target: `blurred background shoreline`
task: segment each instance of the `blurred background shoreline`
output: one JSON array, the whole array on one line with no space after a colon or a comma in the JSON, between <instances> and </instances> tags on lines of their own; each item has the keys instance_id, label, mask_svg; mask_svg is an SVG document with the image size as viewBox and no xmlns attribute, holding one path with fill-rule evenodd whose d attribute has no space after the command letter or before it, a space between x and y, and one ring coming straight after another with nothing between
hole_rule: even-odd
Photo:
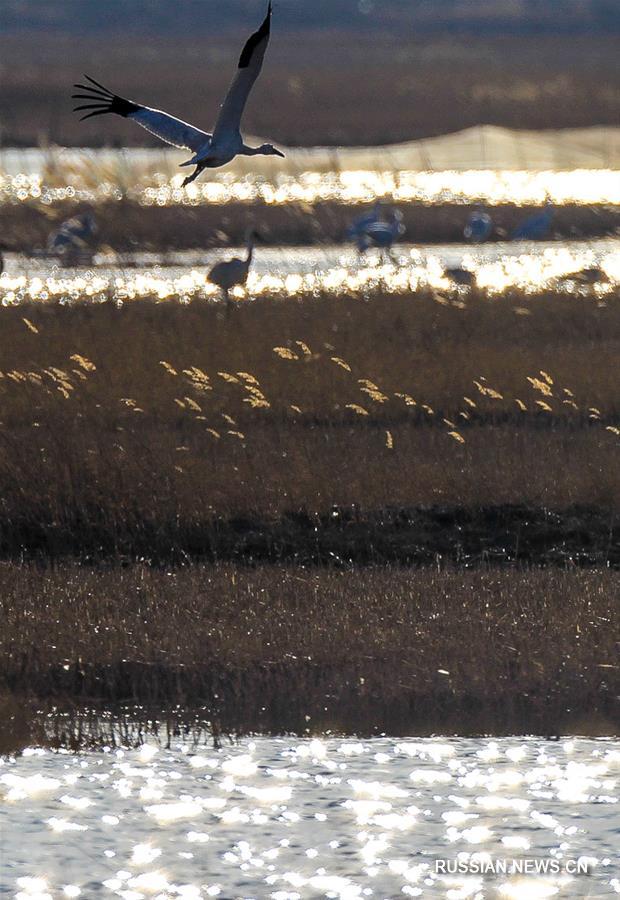
<instances>
[{"instance_id":1,"label":"blurred background shoreline","mask_svg":"<svg viewBox=\"0 0 620 900\"><path fill-rule=\"evenodd\" d=\"M457 4L378 2L367 15L354 14L359 4L339 2L328 7L341 13L319 18L313 9L313 24L305 27L294 14L299 4L289 0L277 6L270 56L244 120L246 132L267 135L288 146L380 145L440 135L483 124L523 130L616 126L620 120L620 61L617 51L620 16L616 4L609 4L609 16L595 15L596 2L578 4L592 15L570 20L568 0L554 3L554 31L536 18L536 4L514 4L531 8L531 19L498 17L488 22L473 13L486 7L482 0L464 5L470 16L440 13ZM70 87L86 71L113 89L157 108L173 108L180 117L209 128L231 76L239 49L239 35L261 15L262 3L228 4L239 12L223 23L216 4L149 4L150 14L139 15L140 3L105 3L108 19L100 20L99 4L9 2L3 5L3 32L0 38L0 140L3 146L61 145L66 146L156 146L156 141L120 120L82 124L70 112ZM58 16L50 25L47 18L56 10Z\"/></svg>"}]
</instances>

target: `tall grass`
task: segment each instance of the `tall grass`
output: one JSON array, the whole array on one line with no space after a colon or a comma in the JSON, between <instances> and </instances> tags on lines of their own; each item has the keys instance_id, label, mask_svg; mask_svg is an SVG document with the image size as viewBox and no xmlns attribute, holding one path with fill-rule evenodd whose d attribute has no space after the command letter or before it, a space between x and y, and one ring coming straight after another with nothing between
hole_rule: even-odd
<instances>
[{"instance_id":1,"label":"tall grass","mask_svg":"<svg viewBox=\"0 0 620 900\"><path fill-rule=\"evenodd\" d=\"M65 710L91 706L113 710L133 705L138 722L164 710L186 709L188 723L198 715L225 732L341 731L371 733L491 732L503 733L531 731L551 735L568 729L581 733L618 733L618 665L613 621L620 580L618 573L549 570L477 571L409 570L387 567L345 572L272 566L249 569L221 565L158 571L141 566L94 571L72 565L49 570L28 566L0 567L0 605L4 622L0 642L0 692L14 698L36 697L41 708L54 704Z\"/></svg>"},{"instance_id":2,"label":"tall grass","mask_svg":"<svg viewBox=\"0 0 620 900\"><path fill-rule=\"evenodd\" d=\"M146 552L145 548L213 547L224 521L253 516L265 522L293 514L329 517L334 507L354 509L361 519L379 510L430 507L489 508L511 504L533 509L600 508L596 558L615 553L614 516L619 504L620 396L615 369L620 347L620 307L614 295L602 302L580 298L511 295L492 301L476 294L464 300L423 294L411 296L329 297L237 303L226 317L220 304L137 301L124 305L37 305L1 309L0 543L5 553L24 548L45 552Z\"/></svg>"},{"instance_id":3,"label":"tall grass","mask_svg":"<svg viewBox=\"0 0 620 900\"><path fill-rule=\"evenodd\" d=\"M619 298L508 295L494 300L473 294L371 295L235 302L227 315L221 303L33 304L1 308L0 565L0 702L13 748L33 740L79 745L105 735L108 719L83 724L82 710L131 713L140 726L162 715L185 725L205 721L217 732L335 730L365 733L617 731L614 611L620 556L618 543L620 399L615 371L620 342ZM246 565L190 565L191 559L238 559ZM376 562L434 563L421 568L377 567ZM546 569L519 569L513 561L554 563ZM49 719L35 713L57 706L63 714ZM9 562L17 557L36 557L39 565ZM292 566L253 564L268 560L291 560ZM600 570L577 570L574 563L600 564ZM502 571L489 565L494 560L513 563Z\"/></svg>"}]
</instances>

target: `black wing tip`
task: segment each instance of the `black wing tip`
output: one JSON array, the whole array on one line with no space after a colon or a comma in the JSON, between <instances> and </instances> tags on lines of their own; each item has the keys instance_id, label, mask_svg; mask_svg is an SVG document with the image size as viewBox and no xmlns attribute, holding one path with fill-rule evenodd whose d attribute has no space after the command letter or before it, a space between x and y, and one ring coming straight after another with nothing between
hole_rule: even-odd
<instances>
[{"instance_id":1,"label":"black wing tip","mask_svg":"<svg viewBox=\"0 0 620 900\"><path fill-rule=\"evenodd\" d=\"M92 85L76 83L73 87L84 93L76 93L71 95L72 99L87 100L92 105L81 105L74 108L74 112L90 109L95 110L81 117L82 120L98 115L109 113L117 114L123 117L127 117L133 113L139 111L142 107L131 101L116 95L87 75L84 76Z\"/></svg>"},{"instance_id":2,"label":"black wing tip","mask_svg":"<svg viewBox=\"0 0 620 900\"><path fill-rule=\"evenodd\" d=\"M100 90L112 96L114 95L113 92L97 81L90 76L83 72L85 78Z\"/></svg>"},{"instance_id":3,"label":"black wing tip","mask_svg":"<svg viewBox=\"0 0 620 900\"><path fill-rule=\"evenodd\" d=\"M248 67L250 63L255 50L258 44L263 40L269 38L272 13L272 2L269 0L268 9L265 17L259 29L249 37L245 45L240 58L238 68L242 69Z\"/></svg>"},{"instance_id":4,"label":"black wing tip","mask_svg":"<svg viewBox=\"0 0 620 900\"><path fill-rule=\"evenodd\" d=\"M100 109L86 114L80 117L80 121L83 121L92 117L102 115L103 115L112 111L108 109ZM78 110L74 110L74 112L76 111Z\"/></svg>"}]
</instances>

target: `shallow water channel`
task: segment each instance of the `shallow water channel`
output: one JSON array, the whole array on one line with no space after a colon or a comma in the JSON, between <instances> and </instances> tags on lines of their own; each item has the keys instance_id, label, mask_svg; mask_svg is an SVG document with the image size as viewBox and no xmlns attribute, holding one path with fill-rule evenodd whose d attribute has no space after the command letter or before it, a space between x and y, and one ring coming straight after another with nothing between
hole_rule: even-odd
<instances>
[{"instance_id":1,"label":"shallow water channel","mask_svg":"<svg viewBox=\"0 0 620 900\"><path fill-rule=\"evenodd\" d=\"M265 296L295 297L380 290L396 294L425 289L438 291L469 290L464 280L492 295L514 289L528 293L552 290L602 299L620 284L620 239L588 241L521 242L480 245L397 245L389 257L372 250L363 256L352 247L334 245L291 248L258 246L246 288L234 289L238 299L255 299ZM96 254L90 267L61 267L56 260L7 254L5 272L0 278L0 305L10 305L33 301L39 302L113 299L120 303L145 297L186 300L219 297L219 289L207 281L207 271L217 260L245 254L242 247L225 250L197 251L157 254Z\"/></svg>"},{"instance_id":2,"label":"shallow water channel","mask_svg":"<svg viewBox=\"0 0 620 900\"><path fill-rule=\"evenodd\" d=\"M215 749L178 744L168 750L149 743L137 750L76 753L33 750L0 763L0 895L25 900L68 897L173 898L313 898L412 897L481 898L605 897L620 893L620 808L618 804L620 741L573 738L558 742L532 738L478 739L340 739L254 738Z\"/></svg>"}]
</instances>

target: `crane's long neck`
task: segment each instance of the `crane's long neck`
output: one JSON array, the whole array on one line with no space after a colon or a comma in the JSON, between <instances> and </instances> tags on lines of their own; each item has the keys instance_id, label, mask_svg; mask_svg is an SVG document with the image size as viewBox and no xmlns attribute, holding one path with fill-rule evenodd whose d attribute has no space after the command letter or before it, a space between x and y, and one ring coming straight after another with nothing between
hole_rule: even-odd
<instances>
[{"instance_id":1,"label":"crane's long neck","mask_svg":"<svg viewBox=\"0 0 620 900\"><path fill-rule=\"evenodd\" d=\"M253 234L250 234L247 240L247 252L246 263L248 267L251 263L253 258L255 242L255 238Z\"/></svg>"},{"instance_id":2,"label":"crane's long neck","mask_svg":"<svg viewBox=\"0 0 620 900\"><path fill-rule=\"evenodd\" d=\"M240 151L240 155L250 156L261 155L265 155L265 152L263 146L257 147L250 147L244 144L243 144Z\"/></svg>"},{"instance_id":3,"label":"crane's long neck","mask_svg":"<svg viewBox=\"0 0 620 900\"><path fill-rule=\"evenodd\" d=\"M388 224L390 229L391 234L395 237L399 235L400 223L399 219L395 216L392 216L390 219Z\"/></svg>"}]
</instances>

